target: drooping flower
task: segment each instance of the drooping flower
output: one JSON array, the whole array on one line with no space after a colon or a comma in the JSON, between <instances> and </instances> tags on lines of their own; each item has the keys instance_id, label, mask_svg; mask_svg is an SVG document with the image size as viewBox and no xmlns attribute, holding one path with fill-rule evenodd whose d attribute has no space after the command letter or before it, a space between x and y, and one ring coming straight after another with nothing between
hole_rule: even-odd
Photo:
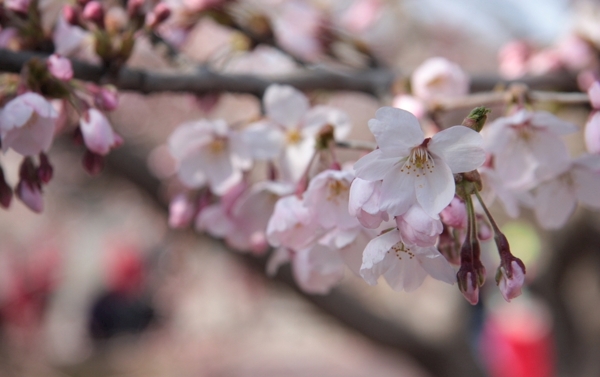
<instances>
[{"instance_id":1,"label":"drooping flower","mask_svg":"<svg viewBox=\"0 0 600 377\"><path fill-rule=\"evenodd\" d=\"M376 181L370 182L357 177L354 179L350 188L348 209L351 216L355 216L363 226L370 229L374 229L380 226L383 221L389 221L388 213L380 210L381 187L382 181Z\"/></svg>"},{"instance_id":2,"label":"drooping flower","mask_svg":"<svg viewBox=\"0 0 600 377\"><path fill-rule=\"evenodd\" d=\"M304 206L302 200L294 195L289 195L281 198L277 202L267 227L267 238L270 244L275 247L283 247L294 250L300 250L306 248L317 240L325 232L319 226L310 210Z\"/></svg>"},{"instance_id":3,"label":"drooping flower","mask_svg":"<svg viewBox=\"0 0 600 377\"><path fill-rule=\"evenodd\" d=\"M499 118L488 125L485 137L487 145L486 149L494 155L494 169L506 187L526 190L532 188L542 180L550 178L563 171L570 161L568 151L564 142L560 139L560 135L571 133L577 129L573 124L563 121L552 114L544 111L533 112L522 109L511 116Z\"/></svg>"},{"instance_id":4,"label":"drooping flower","mask_svg":"<svg viewBox=\"0 0 600 377\"><path fill-rule=\"evenodd\" d=\"M179 163L178 176L183 183L190 188L198 188L208 183L212 192L220 196L242 180L242 171L250 168L251 160L247 148L237 133L230 129L224 120L200 120L182 124L171 135L168 142L171 153Z\"/></svg>"},{"instance_id":5,"label":"drooping flower","mask_svg":"<svg viewBox=\"0 0 600 377\"><path fill-rule=\"evenodd\" d=\"M482 147L483 141L478 133L466 127L455 126L438 133L431 138L425 138L417 120L412 114L403 110L384 106L376 112L376 119L369 120L369 128L375 136L379 148L365 156L355 163L354 167L357 177L369 181L382 180L380 208L395 216L404 214L413 204L418 203L430 217L436 217L450 202L455 195L454 173L468 172L477 168L485 161L485 152Z\"/></svg>"},{"instance_id":6,"label":"drooping flower","mask_svg":"<svg viewBox=\"0 0 600 377\"><path fill-rule=\"evenodd\" d=\"M405 243L398 229L394 229L375 238L368 243L364 251L360 275L371 285L376 285L379 278L382 274L392 289L399 291L404 290L408 292L413 291L421 285L427 275L431 275L434 278L452 284L456 281L454 269L434 246L422 247Z\"/></svg>"},{"instance_id":7,"label":"drooping flower","mask_svg":"<svg viewBox=\"0 0 600 377\"><path fill-rule=\"evenodd\" d=\"M437 242L438 236L443 231L443 226L438 215L434 218L429 215L417 204L415 204L404 214L396 217L396 221L397 227L400 232L402 239L407 243L423 247L433 246Z\"/></svg>"},{"instance_id":8,"label":"drooping flower","mask_svg":"<svg viewBox=\"0 0 600 377\"><path fill-rule=\"evenodd\" d=\"M576 159L559 175L555 178L541 183L534 191L534 209L536 218L542 227L549 229L557 229L564 225L575 209L578 201L585 205L595 209L600 209L600 166L600 155L585 155Z\"/></svg>"},{"instance_id":9,"label":"drooping flower","mask_svg":"<svg viewBox=\"0 0 600 377\"><path fill-rule=\"evenodd\" d=\"M50 102L40 95L36 93L29 92L21 95L8 102L4 108L0 111L0 137L2 140L2 148L4 152L10 148L23 155L35 155L48 150L53 140L56 121L58 114Z\"/></svg>"}]
</instances>

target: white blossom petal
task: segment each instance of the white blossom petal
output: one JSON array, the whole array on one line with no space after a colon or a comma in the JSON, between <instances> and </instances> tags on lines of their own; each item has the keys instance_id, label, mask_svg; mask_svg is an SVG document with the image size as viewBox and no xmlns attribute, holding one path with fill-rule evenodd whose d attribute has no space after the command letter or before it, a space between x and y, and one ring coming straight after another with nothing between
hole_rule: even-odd
<instances>
[{"instance_id":1,"label":"white blossom petal","mask_svg":"<svg viewBox=\"0 0 600 377\"><path fill-rule=\"evenodd\" d=\"M309 102L305 95L296 89L290 86L273 84L266 89L263 99L265 110L267 117L288 128L298 126L302 118L309 108Z\"/></svg>"},{"instance_id":2,"label":"white blossom petal","mask_svg":"<svg viewBox=\"0 0 600 377\"><path fill-rule=\"evenodd\" d=\"M576 199L569 184L562 179L554 179L543 183L536 189L535 196L535 214L538 221L541 226L547 229L557 229L563 226L567 221L569 217L573 212L576 206Z\"/></svg>"},{"instance_id":3,"label":"white blossom petal","mask_svg":"<svg viewBox=\"0 0 600 377\"><path fill-rule=\"evenodd\" d=\"M367 181L377 181L382 179L398 161L398 158L386 158L380 149L376 149L358 160L354 165L354 170L356 176Z\"/></svg>"},{"instance_id":4,"label":"white blossom petal","mask_svg":"<svg viewBox=\"0 0 600 377\"><path fill-rule=\"evenodd\" d=\"M455 126L444 130L434 135L431 141L427 146L430 151L443 159L449 167L453 173L459 173L471 171L476 169L482 165L486 157L483 148L483 140L480 134L470 128L463 126Z\"/></svg>"},{"instance_id":5,"label":"white blossom petal","mask_svg":"<svg viewBox=\"0 0 600 377\"><path fill-rule=\"evenodd\" d=\"M391 107L383 107L376 111L376 118L369 121L368 125L375 138L380 149L385 157L400 157L407 156L412 148L421 144L424 139L424 134L417 119L414 115L407 111Z\"/></svg>"},{"instance_id":6,"label":"white blossom petal","mask_svg":"<svg viewBox=\"0 0 600 377\"><path fill-rule=\"evenodd\" d=\"M433 157L435 165L431 173L421 174L415 178L414 182L417 202L420 204L424 211L432 217L436 217L453 199L455 192L455 187L453 175L449 167L439 158Z\"/></svg>"}]
</instances>

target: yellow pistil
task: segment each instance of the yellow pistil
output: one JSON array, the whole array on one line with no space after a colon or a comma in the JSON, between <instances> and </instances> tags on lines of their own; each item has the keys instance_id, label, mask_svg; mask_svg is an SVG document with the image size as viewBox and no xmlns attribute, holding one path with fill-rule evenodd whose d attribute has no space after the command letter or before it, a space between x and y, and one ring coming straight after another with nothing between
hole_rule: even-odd
<instances>
[{"instance_id":1,"label":"yellow pistil","mask_svg":"<svg viewBox=\"0 0 600 377\"><path fill-rule=\"evenodd\" d=\"M302 142L302 136L299 130L295 129L292 129L287 132L286 137L287 144L298 144L301 140Z\"/></svg>"}]
</instances>

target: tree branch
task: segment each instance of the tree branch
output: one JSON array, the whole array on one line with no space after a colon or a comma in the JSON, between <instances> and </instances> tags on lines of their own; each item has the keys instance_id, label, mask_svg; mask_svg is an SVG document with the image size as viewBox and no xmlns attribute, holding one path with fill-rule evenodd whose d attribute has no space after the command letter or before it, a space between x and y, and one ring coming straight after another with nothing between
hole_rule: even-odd
<instances>
[{"instance_id":1,"label":"tree branch","mask_svg":"<svg viewBox=\"0 0 600 377\"><path fill-rule=\"evenodd\" d=\"M344 73L329 71L321 69L311 69L297 74L276 78L259 77L254 75L240 74L219 74L201 66L196 73L160 73L124 67L114 76L105 68L75 60L71 60L73 65L74 77L81 80L99 83L109 83L115 85L118 89L134 91L143 93L164 92L188 92L198 94L221 92L248 93L261 96L269 85L274 83L290 85L302 90L313 90L318 89L355 91L362 92L378 96L388 92L394 80L394 75L391 71L384 69L373 69L350 73ZM16 52L0 48L0 72L6 72L19 73L24 65L32 58L45 59L49 55L27 51Z\"/></svg>"}]
</instances>

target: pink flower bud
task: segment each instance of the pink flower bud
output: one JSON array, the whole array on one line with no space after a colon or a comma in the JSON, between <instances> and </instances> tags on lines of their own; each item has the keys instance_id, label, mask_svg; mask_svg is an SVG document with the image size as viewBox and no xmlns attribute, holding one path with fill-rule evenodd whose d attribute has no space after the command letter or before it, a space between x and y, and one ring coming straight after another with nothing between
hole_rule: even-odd
<instances>
[{"instance_id":1,"label":"pink flower bud","mask_svg":"<svg viewBox=\"0 0 600 377\"><path fill-rule=\"evenodd\" d=\"M521 295L521 290L525 280L525 271L521 265L516 260L512 260L509 268L513 271L508 271L502 266L499 267L497 277L498 281L497 282L502 295L507 302L509 302L513 299Z\"/></svg>"},{"instance_id":2,"label":"pink flower bud","mask_svg":"<svg viewBox=\"0 0 600 377\"><path fill-rule=\"evenodd\" d=\"M70 81L73 77L73 71L71 63L69 59L62 57L56 54L53 54L48 58L47 63L48 69L52 75L60 80L65 81Z\"/></svg>"},{"instance_id":3,"label":"pink flower bud","mask_svg":"<svg viewBox=\"0 0 600 377\"><path fill-rule=\"evenodd\" d=\"M115 134L107 118L98 110L94 108L90 108L80 119L80 128L86 147L92 152L104 156L120 141L123 142L121 138L116 139Z\"/></svg>"},{"instance_id":4,"label":"pink flower bud","mask_svg":"<svg viewBox=\"0 0 600 377\"><path fill-rule=\"evenodd\" d=\"M588 151L593 154L600 154L600 112L594 112L591 117L586 124L584 134L585 143Z\"/></svg>"},{"instance_id":5,"label":"pink flower bud","mask_svg":"<svg viewBox=\"0 0 600 377\"><path fill-rule=\"evenodd\" d=\"M592 106L595 109L600 109L600 82L596 81L594 81L592 85L589 88L587 92Z\"/></svg>"},{"instance_id":6,"label":"pink flower bud","mask_svg":"<svg viewBox=\"0 0 600 377\"><path fill-rule=\"evenodd\" d=\"M127 3L127 13L130 18L132 18L141 15L142 8L144 4L145 0L129 0Z\"/></svg>"},{"instance_id":7,"label":"pink flower bud","mask_svg":"<svg viewBox=\"0 0 600 377\"><path fill-rule=\"evenodd\" d=\"M100 155L94 153L88 150L85 153L82 160L82 164L84 168L90 175L94 176L99 174L103 170L104 164L104 157Z\"/></svg>"},{"instance_id":8,"label":"pink flower bud","mask_svg":"<svg viewBox=\"0 0 600 377\"><path fill-rule=\"evenodd\" d=\"M169 218L168 223L171 228L184 228L188 226L191 222L196 212L196 209L194 205L185 194L179 194L172 199L169 205Z\"/></svg>"},{"instance_id":9,"label":"pink flower bud","mask_svg":"<svg viewBox=\"0 0 600 377\"><path fill-rule=\"evenodd\" d=\"M152 12L148 13L146 20L146 24L150 29L154 28L166 20L170 16L171 12L170 8L164 3L160 2L155 7Z\"/></svg>"},{"instance_id":10,"label":"pink flower bud","mask_svg":"<svg viewBox=\"0 0 600 377\"><path fill-rule=\"evenodd\" d=\"M46 184L50 181L53 175L53 168L49 161L48 156L44 153L40 153L39 157L40 159L40 164L38 168L37 169L37 176L41 182L45 183Z\"/></svg>"},{"instance_id":11,"label":"pink flower bud","mask_svg":"<svg viewBox=\"0 0 600 377\"><path fill-rule=\"evenodd\" d=\"M471 272L468 272L465 277L463 282L459 281L459 287L463 295L468 302L473 305L477 305L479 298L479 287L476 281Z\"/></svg>"},{"instance_id":12,"label":"pink flower bud","mask_svg":"<svg viewBox=\"0 0 600 377\"><path fill-rule=\"evenodd\" d=\"M26 181L20 180L16 188L16 193L18 198L28 207L33 211L40 214L43 210L43 199L41 190L39 186L35 184L32 184Z\"/></svg>"},{"instance_id":13,"label":"pink flower bud","mask_svg":"<svg viewBox=\"0 0 600 377\"><path fill-rule=\"evenodd\" d=\"M100 109L106 111L111 111L115 110L118 106L119 101L118 96L116 89L109 87L101 87L95 95L94 98L95 105Z\"/></svg>"},{"instance_id":14,"label":"pink flower bud","mask_svg":"<svg viewBox=\"0 0 600 377\"><path fill-rule=\"evenodd\" d=\"M62 13L64 18L68 24L75 26L80 26L78 10L73 6L71 5L64 5L62 9Z\"/></svg>"},{"instance_id":15,"label":"pink flower bud","mask_svg":"<svg viewBox=\"0 0 600 377\"><path fill-rule=\"evenodd\" d=\"M15 12L26 14L27 14L30 3L30 0L6 0L5 3L6 8Z\"/></svg>"},{"instance_id":16,"label":"pink flower bud","mask_svg":"<svg viewBox=\"0 0 600 377\"><path fill-rule=\"evenodd\" d=\"M8 208L12 199L13 193L12 189L11 188L6 181L4 175L3 169L1 167L0 169L0 205L5 208Z\"/></svg>"},{"instance_id":17,"label":"pink flower bud","mask_svg":"<svg viewBox=\"0 0 600 377\"><path fill-rule=\"evenodd\" d=\"M450 203L440 214L442 221L447 225L454 228L461 229L466 229L468 221L467 213L465 203L459 198L455 196Z\"/></svg>"},{"instance_id":18,"label":"pink flower bud","mask_svg":"<svg viewBox=\"0 0 600 377\"><path fill-rule=\"evenodd\" d=\"M103 27L104 23L104 12L101 3L97 1L91 1L85 5L82 15L85 20L95 23L98 27Z\"/></svg>"}]
</instances>

